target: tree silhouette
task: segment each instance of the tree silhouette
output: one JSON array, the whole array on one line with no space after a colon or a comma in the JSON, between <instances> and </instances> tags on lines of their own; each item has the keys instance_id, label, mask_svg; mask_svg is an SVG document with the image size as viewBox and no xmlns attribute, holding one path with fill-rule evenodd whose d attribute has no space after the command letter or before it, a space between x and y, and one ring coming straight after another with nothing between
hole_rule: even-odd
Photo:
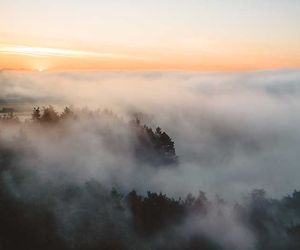
<instances>
[{"instance_id":1,"label":"tree silhouette","mask_svg":"<svg viewBox=\"0 0 300 250\"><path fill-rule=\"evenodd\" d=\"M54 107L50 105L51 106L45 107L43 108L43 112L40 118L40 121L44 123L51 124L56 123L58 122L60 118L58 113L55 111Z\"/></svg>"},{"instance_id":2,"label":"tree silhouette","mask_svg":"<svg viewBox=\"0 0 300 250\"><path fill-rule=\"evenodd\" d=\"M60 119L62 119L65 120L63 119L75 118L75 114L72 109L71 107L65 107L64 111L60 114Z\"/></svg>"},{"instance_id":3,"label":"tree silhouette","mask_svg":"<svg viewBox=\"0 0 300 250\"><path fill-rule=\"evenodd\" d=\"M39 109L39 107L35 108L34 106L33 111L31 115L33 121L39 121L41 117L40 107Z\"/></svg>"},{"instance_id":4,"label":"tree silhouette","mask_svg":"<svg viewBox=\"0 0 300 250\"><path fill-rule=\"evenodd\" d=\"M138 158L145 162L151 163L158 166L163 166L171 165L175 166L178 162L178 158L176 154L175 148L175 144L167 133L162 131L160 127L156 128L155 132L149 127L145 125L143 126L141 125L139 120L137 118L130 123L137 132L138 146L136 154Z\"/></svg>"}]
</instances>

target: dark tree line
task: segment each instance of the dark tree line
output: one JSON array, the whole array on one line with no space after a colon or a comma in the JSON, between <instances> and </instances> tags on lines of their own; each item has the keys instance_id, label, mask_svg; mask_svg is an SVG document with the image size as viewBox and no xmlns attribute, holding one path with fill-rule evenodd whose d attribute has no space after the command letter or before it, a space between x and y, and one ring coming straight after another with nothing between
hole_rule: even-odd
<instances>
[{"instance_id":1,"label":"dark tree line","mask_svg":"<svg viewBox=\"0 0 300 250\"><path fill-rule=\"evenodd\" d=\"M223 249L221 245L199 232L186 236L180 229L188 218L194 215L201 219L205 217L211 208L212 204L201 191L197 198L190 194L184 199L174 199L161 193L149 192L145 195L132 191L125 195L114 189L110 191L94 180L89 181L82 185L67 184L60 186L43 187L39 194L29 198L27 193L22 190L22 182L19 177L28 178L30 173L20 173L20 169L9 170L11 179L7 179L7 170L1 170L0 187L0 249L12 250L17 249L31 249L87 250L102 249L111 250L134 249L157 249L161 250L182 249L192 250L201 249L208 250ZM264 192L256 190L249 195L247 205L236 204L235 210L240 217L255 233L258 239L257 249L271 250L276 249L287 250L300 248L299 222L285 223L285 217L294 212L294 218L299 218L300 214L299 201L299 191L280 200L272 200L260 195ZM222 206L220 206L220 216L222 216Z\"/></svg>"}]
</instances>

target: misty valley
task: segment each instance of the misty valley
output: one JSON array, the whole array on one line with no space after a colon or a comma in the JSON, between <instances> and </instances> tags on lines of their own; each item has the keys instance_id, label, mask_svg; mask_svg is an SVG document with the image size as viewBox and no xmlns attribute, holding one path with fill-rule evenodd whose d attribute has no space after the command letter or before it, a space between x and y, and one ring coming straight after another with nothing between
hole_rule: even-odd
<instances>
[{"instance_id":1,"label":"misty valley","mask_svg":"<svg viewBox=\"0 0 300 250\"><path fill-rule=\"evenodd\" d=\"M22 122L14 113L2 115L0 119L1 132L0 137L0 249L77 249L163 249L201 249L205 250L224 249L300 249L300 191L296 191L279 199L269 198L263 189L254 189L237 202L228 202L218 195L209 199L202 190L195 194L188 193L184 196L173 196L150 190L144 191L139 188L150 174L158 174L161 168L171 174L180 168L180 157L176 153L176 142L160 127L152 128L144 123L142 114L137 114L128 120L108 110L75 109L67 106L60 114L52 106L34 108L30 118ZM136 176L140 176L141 183L135 186Z\"/></svg>"},{"instance_id":2,"label":"misty valley","mask_svg":"<svg viewBox=\"0 0 300 250\"><path fill-rule=\"evenodd\" d=\"M22 249L77 250L149 250L235 250L295 250L300 248L300 192L299 179L300 107L299 71L295 70L242 73L118 72L0 72L0 250Z\"/></svg>"},{"instance_id":3,"label":"misty valley","mask_svg":"<svg viewBox=\"0 0 300 250\"><path fill-rule=\"evenodd\" d=\"M104 0L100 1L60 0L0 0L0 250L300 250L300 14L300 0Z\"/></svg>"}]
</instances>

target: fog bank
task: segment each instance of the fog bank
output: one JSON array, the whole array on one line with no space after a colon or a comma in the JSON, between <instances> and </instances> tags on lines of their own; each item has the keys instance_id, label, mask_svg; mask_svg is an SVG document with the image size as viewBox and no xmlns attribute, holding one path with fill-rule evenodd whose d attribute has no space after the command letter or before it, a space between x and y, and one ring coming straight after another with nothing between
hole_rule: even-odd
<instances>
[{"instance_id":1,"label":"fog bank","mask_svg":"<svg viewBox=\"0 0 300 250\"><path fill-rule=\"evenodd\" d=\"M300 160L299 148L300 142L299 117L300 105L300 71L296 70L279 71L244 73L213 73L127 72L61 72L25 73L1 72L0 77L1 92L0 97L2 104L21 107L42 106L51 104L62 110L62 106L71 105L80 108L85 106L92 109L103 108L111 109L127 121L136 113L143 122L153 127L160 126L168 133L175 142L176 150L180 160L178 168L174 169L165 168L156 170L146 168L135 173L134 179L131 170L133 165L128 153L121 160L127 167L122 168L121 178L128 188L136 188L143 192L148 190L161 191L177 196L191 192L196 193L200 189L212 195L217 193L226 198L235 199L255 188L264 188L272 197L279 197L299 188L299 175L298 164ZM55 155L62 156L56 160L68 166L71 160L73 165L93 166L94 152L90 149L99 148L96 162L101 158L101 168L94 167L79 175L88 179L96 171L112 174L114 167L119 161L115 154L109 155L99 143L91 141L89 135L81 135L80 142L85 151L86 158L77 155L81 148L71 148L67 156L63 154L64 141L61 142L61 148L54 145L50 152L47 147L44 162ZM121 130L116 128L123 138L128 138L129 142L124 144L125 151L130 150L130 136L124 137ZM37 147L41 154L43 147ZM65 142L69 145L74 142Z\"/></svg>"}]
</instances>

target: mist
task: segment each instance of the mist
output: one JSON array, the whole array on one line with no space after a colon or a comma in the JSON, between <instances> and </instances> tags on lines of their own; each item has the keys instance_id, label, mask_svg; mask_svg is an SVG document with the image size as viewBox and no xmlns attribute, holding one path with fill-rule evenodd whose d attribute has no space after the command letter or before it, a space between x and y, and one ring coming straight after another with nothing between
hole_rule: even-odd
<instances>
[{"instance_id":1,"label":"mist","mask_svg":"<svg viewBox=\"0 0 300 250\"><path fill-rule=\"evenodd\" d=\"M142 191L153 188L172 194L183 194L201 189L211 193L217 193L228 198L234 198L242 193L246 193L255 188L263 188L274 197L279 197L298 188L299 173L298 168L299 157L298 148L300 137L298 112L300 111L299 86L300 72L295 70L284 71L241 73L180 73L148 72L142 73L104 72L26 73L1 73L1 99L13 97L17 100L34 100L31 106L38 106L54 105L60 110L68 104L79 108L86 107L93 109L109 109L128 120L135 114L142 114L141 121L153 127L160 126L175 140L177 153L180 158L180 167L175 170L162 170L158 173L151 173L146 183L142 180Z\"/></svg>"},{"instance_id":2,"label":"mist","mask_svg":"<svg viewBox=\"0 0 300 250\"><path fill-rule=\"evenodd\" d=\"M208 242L205 249L260 249L257 245L260 240L258 232L246 218L250 218L258 203L267 208L272 207L272 218L283 212L260 192L259 203L252 190L265 190L268 196L279 201L299 188L300 136L299 124L300 100L300 71L295 70L237 73L132 72L63 72L21 73L4 71L0 73L0 103L7 107L14 107L24 115L23 121L12 124L1 123L0 131L1 147L15 152L17 156L9 165L14 173L16 167L20 171L16 176L5 170L1 177L9 195L27 204L47 203L55 219L58 233L71 249L88 249L84 245L98 240L99 236L107 232L106 224L113 225L112 236L120 234L131 247L124 249L148 249L144 239L137 236L132 227L130 206L124 205L126 217L116 212L114 202L108 201L105 195L113 187L125 195L134 190L142 197L150 196L148 191L166 194L179 202L190 194L197 196L200 189L206 193L205 197L200 193L198 200L207 209L205 215L191 212L177 225L164 228L160 235L151 237L150 243L151 249L176 249L174 239L179 239L182 244L194 237L200 237L200 242ZM176 166L145 160L143 150L141 160L136 150L140 147L138 132L143 125L154 130L159 127L168 134L175 144L177 161ZM67 105L78 117L74 120L65 120L57 126L46 126L33 123L31 115L33 107L48 107L52 104L58 113L62 113ZM282 243L287 238L282 226L275 228L273 223L269 238L282 237ZM94 221L86 232L87 238L81 240L80 233L83 220ZM71 201L62 198L70 187L80 187L80 191L71 192ZM106 203L100 215L91 209ZM130 125L134 120L138 121L138 131ZM243 207L240 214L234 205L238 202ZM297 222L300 216L292 214L291 219ZM291 211L284 213L284 218L289 218ZM108 249L123 249L122 246L116 246ZM221 203L217 195L227 201ZM127 196L139 200L137 195Z\"/></svg>"}]
</instances>

